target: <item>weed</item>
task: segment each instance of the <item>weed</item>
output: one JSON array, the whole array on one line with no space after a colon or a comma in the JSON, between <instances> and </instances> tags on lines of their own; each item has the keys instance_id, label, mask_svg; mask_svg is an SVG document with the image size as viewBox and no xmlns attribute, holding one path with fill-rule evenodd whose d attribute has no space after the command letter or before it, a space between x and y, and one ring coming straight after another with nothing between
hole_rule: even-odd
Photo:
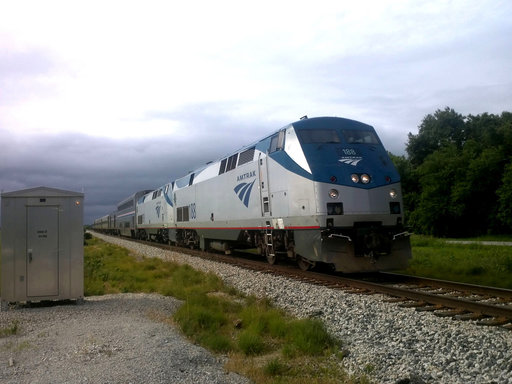
<instances>
[{"instance_id":1,"label":"weed","mask_svg":"<svg viewBox=\"0 0 512 384\"><path fill-rule=\"evenodd\" d=\"M269 376L275 376L282 375L285 371L287 367L277 358L274 358L267 362L264 367L263 370L264 373Z\"/></svg>"},{"instance_id":2,"label":"weed","mask_svg":"<svg viewBox=\"0 0 512 384\"><path fill-rule=\"evenodd\" d=\"M1 329L0 330L0 337L5 337L18 334L19 330L19 322L18 320L14 320L11 324L11 325L5 328Z\"/></svg>"},{"instance_id":3,"label":"weed","mask_svg":"<svg viewBox=\"0 0 512 384\"><path fill-rule=\"evenodd\" d=\"M15 351L17 352L21 352L22 351L30 348L31 346L29 342L28 341L24 341L16 345Z\"/></svg>"},{"instance_id":4,"label":"weed","mask_svg":"<svg viewBox=\"0 0 512 384\"><path fill-rule=\"evenodd\" d=\"M363 370L365 373L370 375L376 371L376 366L373 364L370 363L366 364Z\"/></svg>"},{"instance_id":5,"label":"weed","mask_svg":"<svg viewBox=\"0 0 512 384\"><path fill-rule=\"evenodd\" d=\"M264 351L265 347L262 337L258 334L252 330L245 330L239 335L238 342L238 346L243 353L248 356L253 355L259 355Z\"/></svg>"},{"instance_id":6,"label":"weed","mask_svg":"<svg viewBox=\"0 0 512 384\"><path fill-rule=\"evenodd\" d=\"M270 303L266 300L256 300L253 298L249 298L246 307L242 310L241 315L243 327L251 329L255 332L262 335L266 334L276 338L281 338L285 336L287 331L287 324L282 312L272 307Z\"/></svg>"},{"instance_id":7,"label":"weed","mask_svg":"<svg viewBox=\"0 0 512 384\"><path fill-rule=\"evenodd\" d=\"M216 333L212 333L207 335L203 340L204 345L209 349L215 352L220 353L226 353L232 350L233 348L231 340L227 336L220 334Z\"/></svg>"},{"instance_id":8,"label":"weed","mask_svg":"<svg viewBox=\"0 0 512 384\"><path fill-rule=\"evenodd\" d=\"M185 334L190 335L200 332L214 332L217 330L227 322L227 320L223 313L218 310L218 308L210 308L200 305L194 305L194 303L187 303L182 307L183 311L180 310L175 316L176 320L180 323Z\"/></svg>"},{"instance_id":9,"label":"weed","mask_svg":"<svg viewBox=\"0 0 512 384\"><path fill-rule=\"evenodd\" d=\"M24 350L29 349L31 346L29 342L27 341L22 341L21 343L17 340L13 340L15 341L11 341L1 344L0 346L0 350L15 352L20 352Z\"/></svg>"},{"instance_id":10,"label":"weed","mask_svg":"<svg viewBox=\"0 0 512 384\"><path fill-rule=\"evenodd\" d=\"M335 341L328 333L323 323L317 319L302 319L292 321L289 326L289 330L286 337L287 341L284 351L291 356L296 354L314 356L319 356L323 354L326 349L335 346Z\"/></svg>"}]
</instances>

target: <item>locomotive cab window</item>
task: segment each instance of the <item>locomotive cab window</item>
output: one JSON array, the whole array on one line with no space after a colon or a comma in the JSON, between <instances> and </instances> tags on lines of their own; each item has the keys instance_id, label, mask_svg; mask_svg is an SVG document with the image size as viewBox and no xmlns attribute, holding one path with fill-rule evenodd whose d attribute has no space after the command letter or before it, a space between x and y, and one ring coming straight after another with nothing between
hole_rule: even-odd
<instances>
[{"instance_id":1,"label":"locomotive cab window","mask_svg":"<svg viewBox=\"0 0 512 384\"><path fill-rule=\"evenodd\" d=\"M253 161L255 151L255 147L253 147L248 149L243 152L241 152L239 158L238 162L238 166L248 163Z\"/></svg>"},{"instance_id":2,"label":"locomotive cab window","mask_svg":"<svg viewBox=\"0 0 512 384\"><path fill-rule=\"evenodd\" d=\"M226 169L227 159L223 159L221 162L219 171L219 175L223 174L224 173Z\"/></svg>"},{"instance_id":3,"label":"locomotive cab window","mask_svg":"<svg viewBox=\"0 0 512 384\"><path fill-rule=\"evenodd\" d=\"M228 158L228 164L227 162L226 172L236 168L238 157L238 153L234 155L233 155Z\"/></svg>"},{"instance_id":4,"label":"locomotive cab window","mask_svg":"<svg viewBox=\"0 0 512 384\"><path fill-rule=\"evenodd\" d=\"M219 174L220 175L231 170L235 169L237 165L238 156L238 152L237 154L233 155L228 158L222 160L220 165Z\"/></svg>"},{"instance_id":5,"label":"locomotive cab window","mask_svg":"<svg viewBox=\"0 0 512 384\"><path fill-rule=\"evenodd\" d=\"M272 136L269 149L269 153L275 152L284 148L284 145L285 131L283 130Z\"/></svg>"},{"instance_id":6,"label":"locomotive cab window","mask_svg":"<svg viewBox=\"0 0 512 384\"><path fill-rule=\"evenodd\" d=\"M303 144L310 144L317 143L315 144L337 143L341 142L340 138L336 130L332 129L302 129L297 132L300 139Z\"/></svg>"},{"instance_id":7,"label":"locomotive cab window","mask_svg":"<svg viewBox=\"0 0 512 384\"><path fill-rule=\"evenodd\" d=\"M343 136L347 143L352 144L371 144L376 145L380 144L379 140L374 132L367 130L343 130Z\"/></svg>"}]
</instances>

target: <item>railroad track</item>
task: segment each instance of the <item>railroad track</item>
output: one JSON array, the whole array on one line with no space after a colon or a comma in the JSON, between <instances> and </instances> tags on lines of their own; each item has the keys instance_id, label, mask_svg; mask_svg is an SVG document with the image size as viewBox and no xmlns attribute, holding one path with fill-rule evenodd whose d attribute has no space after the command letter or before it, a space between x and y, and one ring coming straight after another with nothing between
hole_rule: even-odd
<instances>
[{"instance_id":1,"label":"railroad track","mask_svg":"<svg viewBox=\"0 0 512 384\"><path fill-rule=\"evenodd\" d=\"M379 273L369 278L357 279L350 279L347 283L362 290L387 294L392 297L389 301L399 301L403 307L414 307L419 311L432 311L436 316L445 317L450 316L459 320L476 320L478 325L486 325L503 326L512 330L512 290L468 284L389 273Z\"/></svg>"},{"instance_id":2,"label":"railroad track","mask_svg":"<svg viewBox=\"0 0 512 384\"><path fill-rule=\"evenodd\" d=\"M360 294L386 294L389 298L385 301L398 302L404 307L414 307L419 311L432 311L436 316L445 317L449 316L458 320L475 320L479 325L500 326L512 330L512 290L489 287L389 273L382 273L353 276L347 276L328 272L304 271L285 261L274 265L269 265L261 257L244 253L237 253L236 257L221 254L154 243L142 242L150 245L206 259L238 266L250 270L282 276L313 284Z\"/></svg>"}]
</instances>

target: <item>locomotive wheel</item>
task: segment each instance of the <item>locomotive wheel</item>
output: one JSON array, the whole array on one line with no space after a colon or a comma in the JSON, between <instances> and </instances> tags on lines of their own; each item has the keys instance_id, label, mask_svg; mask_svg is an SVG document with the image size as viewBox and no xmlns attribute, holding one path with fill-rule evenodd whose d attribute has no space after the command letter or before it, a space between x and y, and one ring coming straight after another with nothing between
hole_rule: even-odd
<instances>
[{"instance_id":1,"label":"locomotive wheel","mask_svg":"<svg viewBox=\"0 0 512 384\"><path fill-rule=\"evenodd\" d=\"M301 256L298 256L297 259L297 263L300 269L304 271L310 270L311 269L315 267L316 263L316 262L306 259Z\"/></svg>"}]
</instances>

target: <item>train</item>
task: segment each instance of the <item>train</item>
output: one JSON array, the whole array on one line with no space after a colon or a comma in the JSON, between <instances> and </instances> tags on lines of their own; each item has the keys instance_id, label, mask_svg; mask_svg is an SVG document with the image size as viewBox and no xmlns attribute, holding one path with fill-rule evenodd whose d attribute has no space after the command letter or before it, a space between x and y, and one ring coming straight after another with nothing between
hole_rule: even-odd
<instances>
[{"instance_id":1,"label":"train","mask_svg":"<svg viewBox=\"0 0 512 384\"><path fill-rule=\"evenodd\" d=\"M205 250L215 250L229 254L236 250L251 249L272 264L284 259L295 260L302 270L312 269L318 264L326 265L339 272L354 273L405 269L411 256L410 234L404 225L402 192L399 174L373 127L359 121L338 117L304 117L297 121L289 124L258 141L200 167L154 190L140 190L118 204L115 211L94 221L93 229L105 233L161 242Z\"/></svg>"}]
</instances>

